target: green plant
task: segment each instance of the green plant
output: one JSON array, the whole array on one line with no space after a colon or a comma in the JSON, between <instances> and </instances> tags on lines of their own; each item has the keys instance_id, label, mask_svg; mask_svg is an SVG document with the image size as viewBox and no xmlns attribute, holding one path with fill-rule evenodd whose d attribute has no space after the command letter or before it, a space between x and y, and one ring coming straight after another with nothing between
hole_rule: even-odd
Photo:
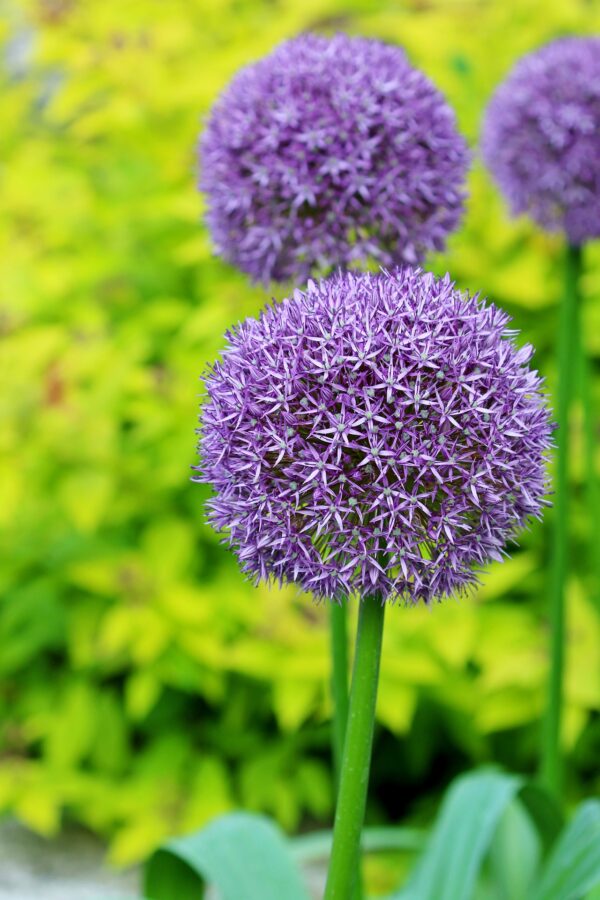
<instances>
[{"instance_id":1,"label":"green plant","mask_svg":"<svg viewBox=\"0 0 600 900\"><path fill-rule=\"evenodd\" d=\"M493 771L482 771L459 777L450 787L429 835L396 827L379 832L364 832L363 841L372 853L385 849L414 850L420 843L423 847L403 887L386 896L388 900L572 900L589 897L600 884L600 802L590 800L580 805L566 825L548 792L521 778ZM205 884L215 884L224 900L307 900L308 895L293 862L326 854L331 836L323 835L307 852L302 840L287 840L269 823L259 817L236 813L215 821L199 834L173 841L161 848L147 863L144 888L147 900L195 900Z\"/></svg>"}]
</instances>

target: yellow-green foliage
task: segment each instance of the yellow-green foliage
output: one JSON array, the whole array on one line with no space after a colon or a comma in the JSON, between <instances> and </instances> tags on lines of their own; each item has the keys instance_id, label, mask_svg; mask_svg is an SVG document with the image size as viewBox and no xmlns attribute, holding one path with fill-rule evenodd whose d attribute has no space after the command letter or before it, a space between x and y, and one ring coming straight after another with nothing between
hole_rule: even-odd
<instances>
[{"instance_id":1,"label":"yellow-green foliage","mask_svg":"<svg viewBox=\"0 0 600 900\"><path fill-rule=\"evenodd\" d=\"M217 812L238 804L270 812L289 828L330 814L331 790L327 761L328 659L325 609L290 591L255 589L244 582L231 558L203 522L203 490L188 482L202 368L218 353L226 327L260 308L265 294L212 256L195 185L195 146L202 116L236 69L302 29L345 30L400 42L447 94L470 141L475 144L482 110L493 87L521 53L560 33L600 30L599 4L580 0L389 0L34 0L5 3L0 38L4 62L0 80L0 361L1 381L0 476L0 804L43 833L53 833L65 813L112 837L112 860L121 863L137 859L168 834L197 827ZM434 610L389 610L378 719L397 738L384 775L436 789L425 770L439 759L450 767L494 756L509 765L534 767L547 657L546 603L548 551L545 531L536 524L510 562L490 569L474 602L450 603ZM539 234L525 221L512 222L486 175L474 165L468 218L446 254L431 263L506 306L539 350L537 362L552 386L555 318L560 289L560 240ZM569 642L565 734L572 794L580 792L598 736L590 719L600 703L600 640L584 541L587 527L580 478L573 484L576 575L569 587ZM600 356L600 255L592 246L587 255L585 323L590 352Z\"/></svg>"}]
</instances>

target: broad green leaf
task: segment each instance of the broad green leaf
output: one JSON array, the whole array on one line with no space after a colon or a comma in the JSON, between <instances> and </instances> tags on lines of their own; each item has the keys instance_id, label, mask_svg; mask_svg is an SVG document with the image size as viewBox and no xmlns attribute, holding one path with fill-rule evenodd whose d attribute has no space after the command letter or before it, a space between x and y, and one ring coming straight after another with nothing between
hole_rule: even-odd
<instances>
[{"instance_id":1,"label":"broad green leaf","mask_svg":"<svg viewBox=\"0 0 600 900\"><path fill-rule=\"evenodd\" d=\"M480 771L461 777L454 782L446 796L439 816L424 852L405 888L393 895L389 900L468 900L472 895L478 874L500 819L510 801L515 797L523 783L519 777L492 771Z\"/></svg>"},{"instance_id":2,"label":"broad green leaf","mask_svg":"<svg viewBox=\"0 0 600 900\"><path fill-rule=\"evenodd\" d=\"M216 819L204 829L192 835L170 841L150 858L145 870L144 891L149 900L200 900L204 895L204 885L211 884L218 888L220 900L308 900L308 896L291 856L288 844L279 829L264 817L245 813L234 813Z\"/></svg>"},{"instance_id":3,"label":"broad green leaf","mask_svg":"<svg viewBox=\"0 0 600 900\"><path fill-rule=\"evenodd\" d=\"M501 819L492 842L490 854L490 870L497 900L528 900L536 871L540 862L542 851L542 843L530 816L526 812L521 802L514 800L507 807Z\"/></svg>"},{"instance_id":4,"label":"broad green leaf","mask_svg":"<svg viewBox=\"0 0 600 900\"><path fill-rule=\"evenodd\" d=\"M600 884L600 801L590 800L580 806L573 819L562 834L554 848L541 879L537 892L533 896L535 900L576 900Z\"/></svg>"}]
</instances>

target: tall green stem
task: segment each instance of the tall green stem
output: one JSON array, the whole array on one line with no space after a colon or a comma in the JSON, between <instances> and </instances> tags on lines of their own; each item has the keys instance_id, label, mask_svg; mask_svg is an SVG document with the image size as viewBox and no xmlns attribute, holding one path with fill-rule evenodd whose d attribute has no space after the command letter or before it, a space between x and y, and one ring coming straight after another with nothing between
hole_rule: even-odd
<instances>
[{"instance_id":1,"label":"tall green stem","mask_svg":"<svg viewBox=\"0 0 600 900\"><path fill-rule=\"evenodd\" d=\"M346 598L342 598L339 603L333 601L330 605L330 627L332 667L331 680L333 708L332 729L332 752L334 764L334 774L336 797L339 789L343 753L348 714L349 701L348 690L348 644L347 605ZM351 900L362 900L363 893L359 858L356 862L357 873L354 892Z\"/></svg>"},{"instance_id":2,"label":"tall green stem","mask_svg":"<svg viewBox=\"0 0 600 900\"><path fill-rule=\"evenodd\" d=\"M356 882L361 833L364 818L369 777L385 607L377 596L370 596L361 601L359 617L349 710L335 820L332 851L324 900L348 900L352 895Z\"/></svg>"},{"instance_id":3,"label":"tall green stem","mask_svg":"<svg viewBox=\"0 0 600 900\"><path fill-rule=\"evenodd\" d=\"M573 394L578 324L578 284L581 271L581 247L569 245L566 252L565 267L565 290L560 309L557 355L558 371L556 417L558 426L554 502L554 529L552 549L552 581L549 616L550 620L550 668L548 688L548 704L543 739L542 776L548 788L558 795L562 788L562 770L560 746L565 639L565 592L568 570L569 538L568 515L569 483L569 417Z\"/></svg>"},{"instance_id":4,"label":"tall green stem","mask_svg":"<svg viewBox=\"0 0 600 900\"><path fill-rule=\"evenodd\" d=\"M587 510L587 519L589 539L587 548L590 572L592 577L592 600L600 614L600 555L597 551L596 536L600 534L600 488L596 464L598 420L595 414L591 366L591 362L587 353L581 329L578 329L579 395L582 407L583 420L582 418L584 445L584 464Z\"/></svg>"},{"instance_id":5,"label":"tall green stem","mask_svg":"<svg viewBox=\"0 0 600 900\"><path fill-rule=\"evenodd\" d=\"M347 640L347 606L345 600L341 600L339 604L335 602L330 603L330 627L332 670L331 677L331 683L333 707L332 730L332 745L336 790L339 785L341 766L348 712L348 663Z\"/></svg>"}]
</instances>

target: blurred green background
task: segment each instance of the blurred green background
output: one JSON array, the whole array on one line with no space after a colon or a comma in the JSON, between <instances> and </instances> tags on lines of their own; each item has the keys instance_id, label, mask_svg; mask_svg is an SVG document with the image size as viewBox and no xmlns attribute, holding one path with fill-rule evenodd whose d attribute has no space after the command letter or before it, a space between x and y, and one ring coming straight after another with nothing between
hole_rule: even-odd
<instances>
[{"instance_id":1,"label":"blurred green background","mask_svg":"<svg viewBox=\"0 0 600 900\"><path fill-rule=\"evenodd\" d=\"M259 309L270 295L213 257L196 186L196 145L202 117L235 70L301 30L349 31L400 43L447 95L471 144L475 147L482 111L492 90L519 55L562 33L600 32L600 4L583 0L180 0L3 0L0 30L0 807L46 835L71 818L110 839L110 857L117 865L139 860L167 835L197 828L218 812L237 806L267 811L291 831L323 824L332 814L329 735L327 610L293 591L250 587L204 521L205 490L189 483L202 369L218 354L226 327ZM535 524L505 565L492 565L474 599L426 610L394 608L387 617L370 811L370 821L425 819L453 774L489 759L519 771L536 771L547 659L548 512L543 525ZM561 288L561 240L538 233L526 220L513 221L478 161L471 172L468 216L445 253L429 265L506 307L537 352L535 363L554 388L554 341ZM573 572L568 599L568 660L564 738L571 801L600 790L600 645L597 574L587 512L580 408L571 422L579 461L573 479ZM596 368L600 365L600 247L586 249L584 332Z\"/></svg>"}]
</instances>

